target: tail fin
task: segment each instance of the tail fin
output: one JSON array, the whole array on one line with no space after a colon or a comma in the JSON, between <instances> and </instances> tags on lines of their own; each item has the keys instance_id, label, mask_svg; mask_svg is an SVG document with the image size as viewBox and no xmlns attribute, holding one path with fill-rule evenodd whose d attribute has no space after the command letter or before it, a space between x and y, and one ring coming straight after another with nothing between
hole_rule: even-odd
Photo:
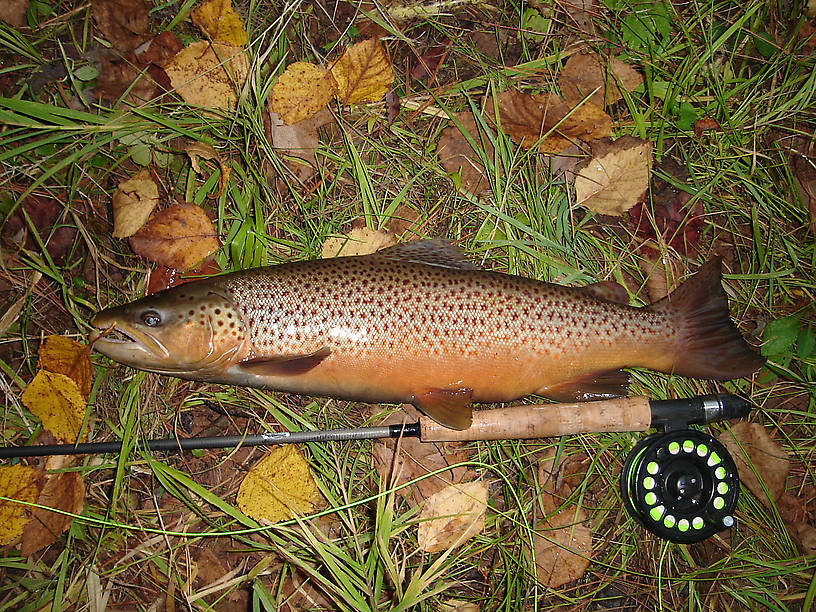
<instances>
[{"instance_id":1,"label":"tail fin","mask_svg":"<svg viewBox=\"0 0 816 612\"><path fill-rule=\"evenodd\" d=\"M680 333L673 372L680 375L707 379L726 380L750 375L763 365L764 359L750 348L730 318L727 297L721 283L721 259L717 257L704 264L697 273L665 298L649 306L651 310L669 312L674 318Z\"/></svg>"}]
</instances>

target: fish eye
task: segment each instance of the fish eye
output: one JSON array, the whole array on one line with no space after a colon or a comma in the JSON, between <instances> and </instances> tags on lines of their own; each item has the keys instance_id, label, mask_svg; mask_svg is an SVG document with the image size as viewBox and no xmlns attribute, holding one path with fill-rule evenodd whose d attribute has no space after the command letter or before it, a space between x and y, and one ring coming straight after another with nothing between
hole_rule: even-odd
<instances>
[{"instance_id":1,"label":"fish eye","mask_svg":"<svg viewBox=\"0 0 816 612\"><path fill-rule=\"evenodd\" d=\"M147 310L140 315L142 322L147 326L151 327L155 327L161 325L162 321L161 316L158 312L151 310Z\"/></svg>"}]
</instances>

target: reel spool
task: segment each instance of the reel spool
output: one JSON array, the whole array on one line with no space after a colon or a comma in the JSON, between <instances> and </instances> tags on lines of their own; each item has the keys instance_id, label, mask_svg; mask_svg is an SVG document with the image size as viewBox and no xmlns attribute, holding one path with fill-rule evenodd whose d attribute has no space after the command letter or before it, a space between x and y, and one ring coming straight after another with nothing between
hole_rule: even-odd
<instances>
[{"instance_id":1,"label":"reel spool","mask_svg":"<svg viewBox=\"0 0 816 612\"><path fill-rule=\"evenodd\" d=\"M740 482L735 464L725 447L708 434L697 430L686 429L652 435L640 441L627 457L621 475L621 490L624 504L631 517L644 527L660 537L676 543L691 543L700 541L734 524L733 512L737 504Z\"/></svg>"}]
</instances>

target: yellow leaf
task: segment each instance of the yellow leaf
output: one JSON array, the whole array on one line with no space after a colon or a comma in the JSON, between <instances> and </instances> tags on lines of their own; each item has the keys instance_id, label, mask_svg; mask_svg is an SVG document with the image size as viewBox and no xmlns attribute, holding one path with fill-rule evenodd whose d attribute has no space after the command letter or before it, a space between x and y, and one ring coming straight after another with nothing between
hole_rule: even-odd
<instances>
[{"instance_id":1,"label":"yellow leaf","mask_svg":"<svg viewBox=\"0 0 816 612\"><path fill-rule=\"evenodd\" d=\"M337 99L344 104L352 104L362 102L375 102L380 100L390 88L394 79L391 65L387 58L380 42L376 39L368 39L355 44L348 48L344 52L334 63L329 70L337 84Z\"/></svg>"},{"instance_id":2,"label":"yellow leaf","mask_svg":"<svg viewBox=\"0 0 816 612\"><path fill-rule=\"evenodd\" d=\"M66 337L53 335L46 337L38 352L39 359L38 364L39 368L53 373L62 374L72 379L76 384L80 392L86 399L90 393L93 374L90 359L90 347Z\"/></svg>"},{"instance_id":3,"label":"yellow leaf","mask_svg":"<svg viewBox=\"0 0 816 612\"><path fill-rule=\"evenodd\" d=\"M238 95L248 75L249 65L246 53L242 47L204 41L199 41L191 44L177 54L164 67L172 85L181 97L189 104L204 107L213 107L231 110L237 106Z\"/></svg>"},{"instance_id":4,"label":"yellow leaf","mask_svg":"<svg viewBox=\"0 0 816 612\"><path fill-rule=\"evenodd\" d=\"M265 520L271 523L276 523L304 514L312 512L322 504L322 497L312 476L308 464L297 448L292 445L284 445L273 450L249 471L240 485L236 500L239 507L245 514L257 520Z\"/></svg>"},{"instance_id":5,"label":"yellow leaf","mask_svg":"<svg viewBox=\"0 0 816 612\"><path fill-rule=\"evenodd\" d=\"M133 235L145 224L158 202L159 198L158 187L151 177L149 170L144 169L132 177L120 183L112 198L114 226L112 237L117 238L125 238Z\"/></svg>"},{"instance_id":6,"label":"yellow leaf","mask_svg":"<svg viewBox=\"0 0 816 612\"><path fill-rule=\"evenodd\" d=\"M396 244L396 238L391 234L364 227L353 228L346 236L331 237L326 240L322 247L322 259L342 256L349 256L366 255Z\"/></svg>"},{"instance_id":7,"label":"yellow leaf","mask_svg":"<svg viewBox=\"0 0 816 612\"><path fill-rule=\"evenodd\" d=\"M234 10L230 0L211 0L193 9L191 15L193 23L208 35L214 41L219 41L238 46L243 46L247 44L248 38L242 20Z\"/></svg>"},{"instance_id":8,"label":"yellow leaf","mask_svg":"<svg viewBox=\"0 0 816 612\"><path fill-rule=\"evenodd\" d=\"M428 498L421 511L417 537L419 547L426 552L439 552L460 545L484 530L488 488L484 480L462 484L450 485Z\"/></svg>"},{"instance_id":9,"label":"yellow leaf","mask_svg":"<svg viewBox=\"0 0 816 612\"><path fill-rule=\"evenodd\" d=\"M579 171L575 179L576 203L601 214L612 215L621 215L640 201L649 187L652 157L652 149L650 141L626 136L612 142L602 140L593 144L593 157L585 168Z\"/></svg>"},{"instance_id":10,"label":"yellow leaf","mask_svg":"<svg viewBox=\"0 0 816 612\"><path fill-rule=\"evenodd\" d=\"M17 464L10 466L0 466L0 496L25 502L35 503L40 493L39 482L40 472L34 468ZM0 504L0 546L9 544L22 534L26 525L31 519L31 507L13 502L2 500Z\"/></svg>"},{"instance_id":11,"label":"yellow leaf","mask_svg":"<svg viewBox=\"0 0 816 612\"><path fill-rule=\"evenodd\" d=\"M86 404L75 382L70 378L62 374L40 370L24 391L21 398L25 406L42 421L43 427L59 440L66 443L75 444L86 412Z\"/></svg>"},{"instance_id":12,"label":"yellow leaf","mask_svg":"<svg viewBox=\"0 0 816 612\"><path fill-rule=\"evenodd\" d=\"M336 83L332 74L313 64L304 62L296 62L287 67L286 71L280 75L272 90L269 102L271 110L279 115L285 124L290 125L311 117L327 105L336 92Z\"/></svg>"}]
</instances>

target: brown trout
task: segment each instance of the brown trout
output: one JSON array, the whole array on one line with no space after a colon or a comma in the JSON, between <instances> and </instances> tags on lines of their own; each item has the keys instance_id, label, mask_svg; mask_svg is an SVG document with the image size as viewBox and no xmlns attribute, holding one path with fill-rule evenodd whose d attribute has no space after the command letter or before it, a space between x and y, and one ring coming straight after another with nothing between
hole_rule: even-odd
<instances>
[{"instance_id":1,"label":"brown trout","mask_svg":"<svg viewBox=\"0 0 816 612\"><path fill-rule=\"evenodd\" d=\"M111 359L144 370L189 379L272 389L286 392L365 402L411 403L445 426L461 429L470 425L472 402L507 402L533 393L562 401L593 399L626 394L629 378L622 368L637 367L698 378L729 379L749 375L761 366L764 360L751 350L731 321L718 258L710 261L671 295L642 309L603 299L610 296L598 286L574 288L478 269L464 260L458 250L443 241L424 241L395 246L370 255L291 263L226 274L178 286L96 314L91 321L93 347Z\"/></svg>"}]
</instances>

